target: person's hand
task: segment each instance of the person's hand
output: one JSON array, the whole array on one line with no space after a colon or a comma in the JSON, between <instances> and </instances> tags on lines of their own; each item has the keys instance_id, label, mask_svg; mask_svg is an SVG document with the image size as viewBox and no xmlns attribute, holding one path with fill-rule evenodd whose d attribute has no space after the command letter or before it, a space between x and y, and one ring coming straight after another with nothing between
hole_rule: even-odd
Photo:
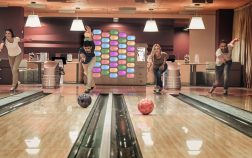
<instances>
[{"instance_id":1,"label":"person's hand","mask_svg":"<svg viewBox=\"0 0 252 158\"><path fill-rule=\"evenodd\" d=\"M85 25L86 32L92 33L91 32L91 28L87 25Z\"/></svg>"},{"instance_id":2,"label":"person's hand","mask_svg":"<svg viewBox=\"0 0 252 158\"><path fill-rule=\"evenodd\" d=\"M90 38L90 40L92 36L92 32L90 27L86 25L85 26L86 31L84 33L85 38Z\"/></svg>"},{"instance_id":3,"label":"person's hand","mask_svg":"<svg viewBox=\"0 0 252 158\"><path fill-rule=\"evenodd\" d=\"M233 39L236 41L237 41L241 40L238 38Z\"/></svg>"},{"instance_id":4,"label":"person's hand","mask_svg":"<svg viewBox=\"0 0 252 158\"><path fill-rule=\"evenodd\" d=\"M81 60L83 62L85 62L86 58L87 57L81 57L80 61Z\"/></svg>"},{"instance_id":5,"label":"person's hand","mask_svg":"<svg viewBox=\"0 0 252 158\"><path fill-rule=\"evenodd\" d=\"M162 64L159 68L159 70L163 71L164 69L164 64Z\"/></svg>"}]
</instances>

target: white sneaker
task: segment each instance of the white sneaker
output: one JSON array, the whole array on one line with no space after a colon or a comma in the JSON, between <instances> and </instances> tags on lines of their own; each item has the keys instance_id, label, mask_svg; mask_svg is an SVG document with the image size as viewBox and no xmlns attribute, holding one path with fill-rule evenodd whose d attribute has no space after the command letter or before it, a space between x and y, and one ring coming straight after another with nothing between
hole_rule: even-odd
<instances>
[{"instance_id":1,"label":"white sneaker","mask_svg":"<svg viewBox=\"0 0 252 158\"><path fill-rule=\"evenodd\" d=\"M10 90L11 94L12 93L15 91L15 87L11 87Z\"/></svg>"}]
</instances>

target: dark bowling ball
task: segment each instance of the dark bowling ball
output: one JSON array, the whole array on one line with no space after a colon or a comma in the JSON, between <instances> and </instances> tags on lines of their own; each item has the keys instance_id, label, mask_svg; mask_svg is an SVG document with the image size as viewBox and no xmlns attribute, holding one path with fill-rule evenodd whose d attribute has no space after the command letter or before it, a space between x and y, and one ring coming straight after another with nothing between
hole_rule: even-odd
<instances>
[{"instance_id":1,"label":"dark bowling ball","mask_svg":"<svg viewBox=\"0 0 252 158\"><path fill-rule=\"evenodd\" d=\"M78 98L78 103L81 107L86 108L91 104L92 100L91 96L88 94L81 94Z\"/></svg>"}]
</instances>

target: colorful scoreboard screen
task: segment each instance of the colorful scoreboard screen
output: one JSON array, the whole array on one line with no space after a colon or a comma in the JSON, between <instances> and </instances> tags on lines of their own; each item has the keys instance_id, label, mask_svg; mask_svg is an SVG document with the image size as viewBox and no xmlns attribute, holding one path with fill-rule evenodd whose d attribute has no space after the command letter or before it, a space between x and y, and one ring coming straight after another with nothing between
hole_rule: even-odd
<instances>
[{"instance_id":1,"label":"colorful scoreboard screen","mask_svg":"<svg viewBox=\"0 0 252 158\"><path fill-rule=\"evenodd\" d=\"M136 37L133 35L126 35L128 34L124 32L120 32L117 30L111 30L108 32L103 32L103 31L99 29L95 29L94 31L93 29L93 38L95 45L96 64L95 65L93 69L93 77L98 78L102 77L103 76L107 76L110 78L118 78L120 77L133 78L135 77L134 72L135 74L135 61L136 63L135 54L135 41Z\"/></svg>"}]
</instances>

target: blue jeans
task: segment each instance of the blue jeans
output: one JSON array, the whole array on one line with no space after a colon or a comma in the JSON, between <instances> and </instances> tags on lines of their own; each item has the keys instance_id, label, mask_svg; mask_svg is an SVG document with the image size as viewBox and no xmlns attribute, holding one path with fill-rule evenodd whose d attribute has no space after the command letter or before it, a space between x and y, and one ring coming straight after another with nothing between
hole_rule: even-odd
<instances>
[{"instance_id":1,"label":"blue jeans","mask_svg":"<svg viewBox=\"0 0 252 158\"><path fill-rule=\"evenodd\" d=\"M161 70L160 67L156 68L153 68L154 73L155 77L156 81L155 79L156 85L156 86L160 86L158 87L163 88L163 84L161 78L162 73L166 71L167 67L167 64L164 65L164 70Z\"/></svg>"},{"instance_id":2,"label":"blue jeans","mask_svg":"<svg viewBox=\"0 0 252 158\"><path fill-rule=\"evenodd\" d=\"M216 66L216 70L215 71L216 75L215 77L215 81L213 85L214 88L218 86L220 84L222 75L223 75L223 71L224 73L224 89L227 90L228 88L229 73L231 68L232 63L231 59L230 61L228 61L224 64L223 64L220 66Z\"/></svg>"}]
</instances>

